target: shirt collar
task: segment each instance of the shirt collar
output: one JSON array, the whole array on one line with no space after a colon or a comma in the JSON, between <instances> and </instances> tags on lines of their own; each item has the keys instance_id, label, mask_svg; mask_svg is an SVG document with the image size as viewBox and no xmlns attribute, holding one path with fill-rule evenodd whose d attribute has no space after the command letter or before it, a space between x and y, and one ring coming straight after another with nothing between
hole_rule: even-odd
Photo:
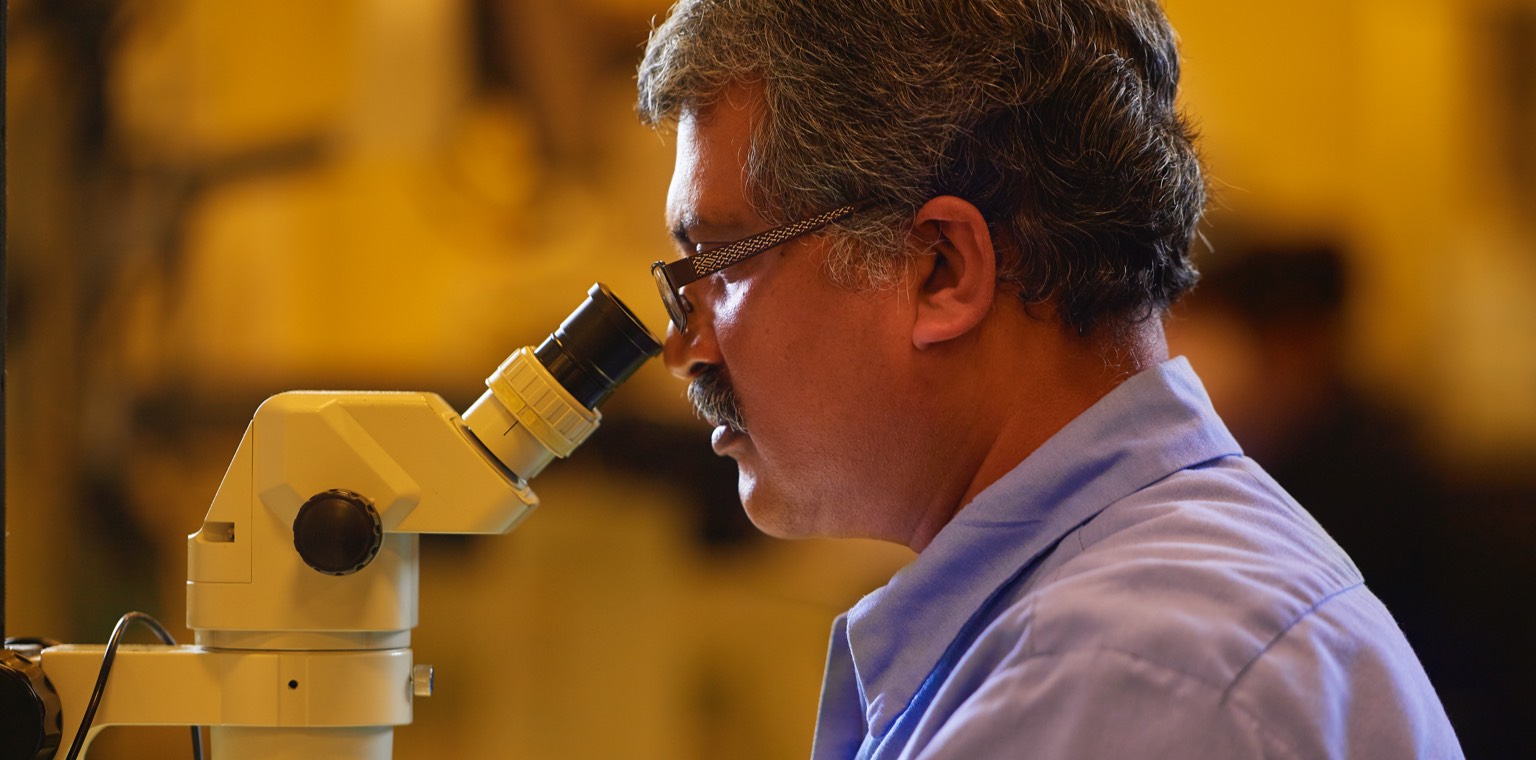
<instances>
[{"instance_id":1,"label":"shirt collar","mask_svg":"<svg viewBox=\"0 0 1536 760\"><path fill-rule=\"evenodd\" d=\"M1179 470L1242 451L1213 410L1205 390L1185 359L1180 356L1130 378L1085 411L1009 472L966 504L915 560L847 613L846 635L871 734L881 737L904 708L971 615L996 591L1028 563L1108 505Z\"/></svg>"}]
</instances>

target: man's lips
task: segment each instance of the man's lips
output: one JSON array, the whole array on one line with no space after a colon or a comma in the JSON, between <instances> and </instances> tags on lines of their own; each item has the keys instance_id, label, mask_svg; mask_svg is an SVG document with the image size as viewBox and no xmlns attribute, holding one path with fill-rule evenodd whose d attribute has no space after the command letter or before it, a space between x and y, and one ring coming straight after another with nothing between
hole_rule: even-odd
<instances>
[{"instance_id":1,"label":"man's lips","mask_svg":"<svg viewBox=\"0 0 1536 760\"><path fill-rule=\"evenodd\" d=\"M731 448L747 437L746 433L726 425L719 425L713 430L711 440L712 448L717 455L725 456Z\"/></svg>"}]
</instances>

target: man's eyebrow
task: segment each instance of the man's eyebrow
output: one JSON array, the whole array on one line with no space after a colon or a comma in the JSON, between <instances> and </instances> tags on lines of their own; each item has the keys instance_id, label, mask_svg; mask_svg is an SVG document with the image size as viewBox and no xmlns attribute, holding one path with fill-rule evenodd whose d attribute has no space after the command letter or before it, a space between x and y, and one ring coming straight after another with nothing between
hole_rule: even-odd
<instances>
[{"instance_id":1,"label":"man's eyebrow","mask_svg":"<svg viewBox=\"0 0 1536 760\"><path fill-rule=\"evenodd\" d=\"M695 233L702 228L707 237L723 236L723 239L733 239L746 235L740 231L751 229L747 223L733 214L717 219L707 220L693 213L681 218L672 225L670 232L672 238L680 245L690 251L701 241L695 239Z\"/></svg>"}]
</instances>

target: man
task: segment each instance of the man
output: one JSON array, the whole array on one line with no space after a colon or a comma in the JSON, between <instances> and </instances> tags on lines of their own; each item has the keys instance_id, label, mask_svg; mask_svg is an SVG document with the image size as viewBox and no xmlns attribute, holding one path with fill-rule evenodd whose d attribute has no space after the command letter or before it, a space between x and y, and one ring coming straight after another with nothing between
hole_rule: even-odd
<instances>
[{"instance_id":1,"label":"man","mask_svg":"<svg viewBox=\"0 0 1536 760\"><path fill-rule=\"evenodd\" d=\"M654 33L640 71L640 117L650 125L676 125L677 161L666 207L683 260L653 267L673 320L664 355L714 429L714 450L737 461L742 504L755 524L772 535L873 537L911 546L918 558L835 623L814 747L815 757L1441 757L1461 754L1435 693L1397 627L1338 547L1231 439L1186 362L1168 359L1160 318L1196 278L1187 254L1206 196L1189 129L1174 108L1178 67L1172 32L1154 0L684 0Z\"/></svg>"}]
</instances>

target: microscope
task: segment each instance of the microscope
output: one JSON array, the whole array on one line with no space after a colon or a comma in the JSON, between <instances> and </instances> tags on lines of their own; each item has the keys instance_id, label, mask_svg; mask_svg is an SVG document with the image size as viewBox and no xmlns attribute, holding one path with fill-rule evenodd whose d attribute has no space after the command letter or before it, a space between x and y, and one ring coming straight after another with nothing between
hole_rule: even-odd
<instances>
[{"instance_id":1,"label":"microscope","mask_svg":"<svg viewBox=\"0 0 1536 760\"><path fill-rule=\"evenodd\" d=\"M394 727L412 722L413 700L433 692L431 667L414 662L410 633L417 624L420 534L506 534L539 504L528 483L556 457L566 457L599 426L599 405L661 347L657 340L605 286L595 283L582 304L538 347L520 347L489 376L485 393L461 416L436 394L412 392L287 392L269 398L256 410L199 529L187 538L187 625L196 633L193 645L49 646L34 656L0 652L0 702L7 748L0 758L62 758L82 753L96 733L110 725L209 725L212 752L221 760L390 759Z\"/></svg>"}]
</instances>

